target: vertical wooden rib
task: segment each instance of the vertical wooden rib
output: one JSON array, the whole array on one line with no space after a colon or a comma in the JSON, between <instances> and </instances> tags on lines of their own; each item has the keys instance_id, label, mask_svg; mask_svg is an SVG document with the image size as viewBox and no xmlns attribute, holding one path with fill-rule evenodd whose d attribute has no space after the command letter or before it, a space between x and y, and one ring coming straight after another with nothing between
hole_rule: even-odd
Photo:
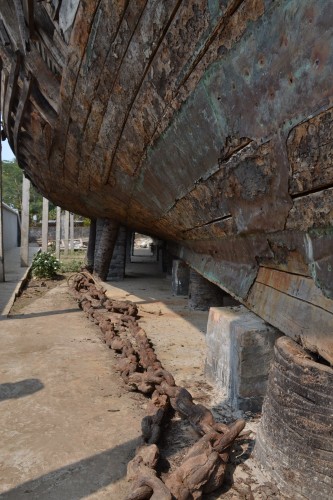
<instances>
[{"instance_id":1,"label":"vertical wooden rib","mask_svg":"<svg viewBox=\"0 0 333 500\"><path fill-rule=\"evenodd\" d=\"M6 132L10 143L13 144L13 134L10 125L12 107L15 96L18 90L18 77L21 61L21 55L17 51L15 60L12 65L11 68L4 99L3 118Z\"/></svg>"},{"instance_id":2,"label":"vertical wooden rib","mask_svg":"<svg viewBox=\"0 0 333 500\"><path fill-rule=\"evenodd\" d=\"M17 158L18 156L18 139L23 120L24 115L28 101L31 90L32 81L32 77L30 74L24 81L23 89L22 90L19 103L16 114L14 128L13 132L14 144L14 151Z\"/></svg>"}]
</instances>

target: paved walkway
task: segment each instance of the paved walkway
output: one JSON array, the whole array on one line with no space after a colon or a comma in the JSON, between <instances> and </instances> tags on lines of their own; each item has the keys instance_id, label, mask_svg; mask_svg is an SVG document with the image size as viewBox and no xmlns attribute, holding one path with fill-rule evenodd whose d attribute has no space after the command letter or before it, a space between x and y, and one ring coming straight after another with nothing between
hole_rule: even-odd
<instances>
[{"instance_id":1,"label":"paved walkway","mask_svg":"<svg viewBox=\"0 0 333 500\"><path fill-rule=\"evenodd\" d=\"M6 316L8 313L15 299L15 295L20 285L20 284L26 273L28 268L20 266L20 247L18 247L5 251L5 282L0 282L0 316ZM40 247L32 246L29 249L29 259L30 263Z\"/></svg>"}]
</instances>

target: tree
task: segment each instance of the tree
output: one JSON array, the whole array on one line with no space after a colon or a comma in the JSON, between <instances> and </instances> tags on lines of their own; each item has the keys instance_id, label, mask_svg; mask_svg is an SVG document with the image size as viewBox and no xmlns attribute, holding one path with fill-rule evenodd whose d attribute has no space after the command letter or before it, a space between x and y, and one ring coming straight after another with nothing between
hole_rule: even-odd
<instances>
[{"instance_id":1,"label":"tree","mask_svg":"<svg viewBox=\"0 0 333 500\"><path fill-rule=\"evenodd\" d=\"M22 196L22 186L23 172L20 168L15 160L13 161L3 161L3 201L9 206L18 210L21 210ZM42 212L43 196L31 185L30 196L30 217L37 216L37 220L40 221L42 217ZM50 204L50 209L54 209L54 205Z\"/></svg>"},{"instance_id":2,"label":"tree","mask_svg":"<svg viewBox=\"0 0 333 500\"><path fill-rule=\"evenodd\" d=\"M15 209L21 209L22 197L22 170L18 166L17 161L3 161L3 191L2 195L4 203Z\"/></svg>"}]
</instances>

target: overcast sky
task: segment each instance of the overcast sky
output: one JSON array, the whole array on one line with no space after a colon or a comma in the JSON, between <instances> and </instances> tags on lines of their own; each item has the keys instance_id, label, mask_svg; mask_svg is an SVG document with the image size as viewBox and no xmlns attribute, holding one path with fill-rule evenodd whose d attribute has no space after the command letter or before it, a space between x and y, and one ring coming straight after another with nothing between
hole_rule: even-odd
<instances>
[{"instance_id":1,"label":"overcast sky","mask_svg":"<svg viewBox=\"0 0 333 500\"><path fill-rule=\"evenodd\" d=\"M15 158L15 156L10 147L7 140L6 139L3 143L2 141L2 159L6 161L9 161Z\"/></svg>"}]
</instances>

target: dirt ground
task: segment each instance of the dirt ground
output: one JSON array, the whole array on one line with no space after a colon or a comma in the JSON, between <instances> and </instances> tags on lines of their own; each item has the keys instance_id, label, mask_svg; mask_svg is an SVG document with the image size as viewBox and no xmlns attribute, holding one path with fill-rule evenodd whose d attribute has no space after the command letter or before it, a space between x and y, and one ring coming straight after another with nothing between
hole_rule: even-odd
<instances>
[{"instance_id":1,"label":"dirt ground","mask_svg":"<svg viewBox=\"0 0 333 500\"><path fill-rule=\"evenodd\" d=\"M0 498L7 499L123 499L128 487L126 480L126 464L133 456L140 437L140 422L145 413L146 399L142 395L126 391L122 381L115 369L115 355L102 343L98 327L87 320L69 294L66 279L56 280L32 280L14 306L11 318L1 323L0 338L0 443ZM205 335L208 313L190 311L187 306L187 298L171 296L171 282L158 275L154 277L132 272L124 282L106 285L108 295L113 298L132 300L138 304L141 324L152 341L160 361L175 376L176 382L189 390L196 401L210 408L219 421L229 422L240 416L224 403L223 395L212 387L204 377ZM277 490L261 473L251 455L259 416L248 413L246 417L248 435L236 443L232 452L226 484L222 490L205 499L282 499ZM162 440L160 471L162 476L179 464L186 451L198 438L186 420L175 415Z\"/></svg>"}]
</instances>

